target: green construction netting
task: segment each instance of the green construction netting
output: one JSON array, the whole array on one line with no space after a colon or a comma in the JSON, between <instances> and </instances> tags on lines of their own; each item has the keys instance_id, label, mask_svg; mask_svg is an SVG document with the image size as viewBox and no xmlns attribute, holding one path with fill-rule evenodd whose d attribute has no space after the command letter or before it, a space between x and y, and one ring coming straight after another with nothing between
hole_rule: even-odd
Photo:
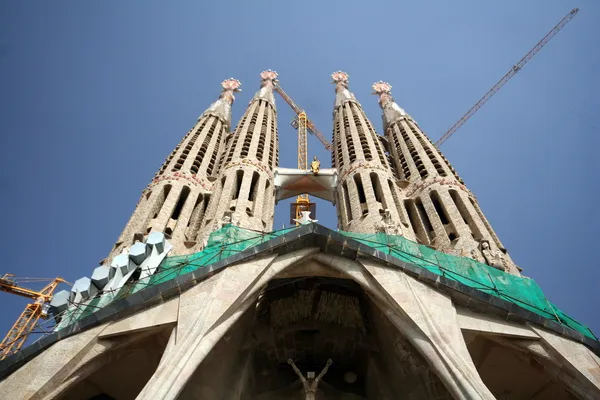
<instances>
[{"instance_id":1,"label":"green construction netting","mask_svg":"<svg viewBox=\"0 0 600 400\"><path fill-rule=\"evenodd\" d=\"M568 316L547 300L537 283L530 278L511 275L466 257L459 257L440 252L398 236L380 233L372 234L363 234L339 231L339 233L394 257L481 291L516 304L530 311L567 326L590 338L597 339L589 328ZM202 251L190 255L167 257L161 264L157 273L125 286L116 293L105 294L102 301L98 298L67 312L70 317L64 318L61 327L89 315L110 302L141 290L149 286L154 286L209 265L295 229L290 228L268 233L247 230L231 225L227 225L210 235L207 245Z\"/></svg>"},{"instance_id":2,"label":"green construction netting","mask_svg":"<svg viewBox=\"0 0 600 400\"><path fill-rule=\"evenodd\" d=\"M275 232L267 233L243 229L230 224L210 234L209 241L202 251L189 255L168 257L161 263L160 270L155 274L144 279L138 280L128 293L134 293L148 286L153 286L172 279L176 277L193 271L199 268L204 267L231 256L242 251L265 242L271 239L282 235L295 228L283 229Z\"/></svg>"},{"instance_id":3,"label":"green construction netting","mask_svg":"<svg viewBox=\"0 0 600 400\"><path fill-rule=\"evenodd\" d=\"M413 242L401 236L387 235L382 233L370 234L365 234L346 232L339 232L344 235L401 260L428 270L436 274L459 282L463 284L515 304L549 319L556 321L573 329L590 338L597 339L589 328L568 316L547 300L538 284L533 279L511 275L469 258L450 255Z\"/></svg>"}]
</instances>

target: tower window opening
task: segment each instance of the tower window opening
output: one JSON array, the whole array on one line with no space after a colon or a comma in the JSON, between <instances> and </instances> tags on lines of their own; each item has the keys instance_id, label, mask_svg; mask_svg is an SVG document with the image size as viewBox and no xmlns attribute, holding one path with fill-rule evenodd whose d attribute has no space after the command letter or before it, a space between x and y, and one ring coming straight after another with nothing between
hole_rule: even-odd
<instances>
[{"instance_id":1,"label":"tower window opening","mask_svg":"<svg viewBox=\"0 0 600 400\"><path fill-rule=\"evenodd\" d=\"M259 173L255 171L253 174L250 187L249 190L248 196L248 200L253 201L255 201L257 196L258 187Z\"/></svg>"},{"instance_id":2,"label":"tower window opening","mask_svg":"<svg viewBox=\"0 0 600 400\"><path fill-rule=\"evenodd\" d=\"M263 221L267 221L271 218L270 213L270 205L274 203L274 199L273 199L270 187L270 181L268 180L266 181L265 190L265 195L262 206L262 215L261 217ZM264 226L265 226L266 229L266 223Z\"/></svg>"},{"instance_id":3,"label":"tower window opening","mask_svg":"<svg viewBox=\"0 0 600 400\"><path fill-rule=\"evenodd\" d=\"M420 243L425 244L429 244L430 242L429 234L424 226L421 222L421 218L419 216L419 212L416 207L414 200L406 199L404 201L404 205L407 211L409 218L411 224L415 232Z\"/></svg>"},{"instance_id":4,"label":"tower window opening","mask_svg":"<svg viewBox=\"0 0 600 400\"><path fill-rule=\"evenodd\" d=\"M235 190L233 198L233 200L238 199L241 190L244 173L244 171L242 170L238 170L237 172L236 170L235 186Z\"/></svg>"},{"instance_id":5,"label":"tower window opening","mask_svg":"<svg viewBox=\"0 0 600 400\"><path fill-rule=\"evenodd\" d=\"M446 225L450 223L450 221L447 213L445 208L442 204L442 202L440 196L438 192L434 190L433 189L430 193L430 197L437 213L443 225Z\"/></svg>"},{"instance_id":6,"label":"tower window opening","mask_svg":"<svg viewBox=\"0 0 600 400\"><path fill-rule=\"evenodd\" d=\"M344 133L344 137L339 139L346 141L348 148L348 152L350 163L352 163L356 160L356 156L354 146L353 138L351 133L349 120L348 116L347 103L341 107L340 113L341 111L343 118Z\"/></svg>"},{"instance_id":7,"label":"tower window opening","mask_svg":"<svg viewBox=\"0 0 600 400\"><path fill-rule=\"evenodd\" d=\"M152 219L158 218L157 217L165 202L171 190L172 186L171 185L167 185L165 186L164 186L160 196L157 199L155 206L153 207L154 211L154 213Z\"/></svg>"},{"instance_id":8,"label":"tower window opening","mask_svg":"<svg viewBox=\"0 0 600 400\"><path fill-rule=\"evenodd\" d=\"M205 214L210 200L211 198L211 194L205 194L204 197L204 203L203 207L202 214Z\"/></svg>"},{"instance_id":9,"label":"tower window opening","mask_svg":"<svg viewBox=\"0 0 600 400\"><path fill-rule=\"evenodd\" d=\"M186 186L185 185L182 190L178 200L171 216L171 219L176 220L178 220L179 217L183 208L188 197L190 192L190 188Z\"/></svg>"},{"instance_id":10,"label":"tower window opening","mask_svg":"<svg viewBox=\"0 0 600 400\"><path fill-rule=\"evenodd\" d=\"M366 197L360 174L355 174L354 177L354 181L356 186L360 204L361 204L362 214L364 215L368 214L368 210L366 202Z\"/></svg>"},{"instance_id":11,"label":"tower window opening","mask_svg":"<svg viewBox=\"0 0 600 400\"><path fill-rule=\"evenodd\" d=\"M204 199L202 194L198 194L196 201L194 205L192 213L188 221L187 226L188 227L192 226L192 228L197 225L198 221L198 220L202 218L202 216L200 215L203 210L203 199Z\"/></svg>"},{"instance_id":12,"label":"tower window opening","mask_svg":"<svg viewBox=\"0 0 600 400\"><path fill-rule=\"evenodd\" d=\"M259 161L262 161L263 159L264 150L267 130L268 121L268 117L266 112L265 114L264 112L261 124L261 129L258 146L257 150L257 154L256 156Z\"/></svg>"},{"instance_id":13,"label":"tower window opening","mask_svg":"<svg viewBox=\"0 0 600 400\"><path fill-rule=\"evenodd\" d=\"M347 223L351 222L352 220L352 213L349 195L347 184L345 181L342 186L344 199L343 199L345 206Z\"/></svg>"},{"instance_id":14,"label":"tower window opening","mask_svg":"<svg viewBox=\"0 0 600 400\"><path fill-rule=\"evenodd\" d=\"M197 129L193 129L190 132L194 131L194 133L190 140L187 142L186 146L182 152L182 153L178 159L176 164L172 170L173 171L179 171L183 165L190 151L198 137L201 131L205 126L210 118L205 118L202 123Z\"/></svg>"},{"instance_id":15,"label":"tower window opening","mask_svg":"<svg viewBox=\"0 0 600 400\"><path fill-rule=\"evenodd\" d=\"M372 186L375 196L375 200L380 203L384 209L389 207L388 206L385 201L385 197L383 194L383 192L379 178L379 177L376 173L372 172L371 174L370 172L370 178Z\"/></svg>"},{"instance_id":16,"label":"tower window opening","mask_svg":"<svg viewBox=\"0 0 600 400\"><path fill-rule=\"evenodd\" d=\"M424 179L429 176L426 168L424 168L422 161L414 144L406 131L405 127L403 125L399 125L399 128L404 141L406 144L411 157L422 179Z\"/></svg>"},{"instance_id":17,"label":"tower window opening","mask_svg":"<svg viewBox=\"0 0 600 400\"><path fill-rule=\"evenodd\" d=\"M421 198L416 198L414 203L421 221L423 222L424 228L430 241L432 237L433 231L433 227L432 225Z\"/></svg>"}]
</instances>

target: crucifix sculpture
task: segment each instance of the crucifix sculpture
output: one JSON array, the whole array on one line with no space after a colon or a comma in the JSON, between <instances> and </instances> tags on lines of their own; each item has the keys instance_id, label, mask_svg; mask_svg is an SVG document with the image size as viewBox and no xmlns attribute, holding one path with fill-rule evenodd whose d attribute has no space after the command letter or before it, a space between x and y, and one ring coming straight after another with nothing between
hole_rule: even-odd
<instances>
[{"instance_id":1,"label":"crucifix sculpture","mask_svg":"<svg viewBox=\"0 0 600 400\"><path fill-rule=\"evenodd\" d=\"M315 379L315 372L308 372L306 379L301 372L296 366L291 358L287 361L292 367L294 371L298 376L302 382L305 395L305 400L315 400L319 382L323 376L327 373L329 367L333 362L330 357L327 362L326 365L318 376Z\"/></svg>"}]
</instances>

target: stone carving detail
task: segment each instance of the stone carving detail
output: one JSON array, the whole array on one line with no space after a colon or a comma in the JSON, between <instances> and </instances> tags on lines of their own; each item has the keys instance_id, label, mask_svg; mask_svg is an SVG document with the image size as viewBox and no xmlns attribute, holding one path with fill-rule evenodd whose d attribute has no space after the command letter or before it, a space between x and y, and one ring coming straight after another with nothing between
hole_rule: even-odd
<instances>
[{"instance_id":1,"label":"stone carving detail","mask_svg":"<svg viewBox=\"0 0 600 400\"><path fill-rule=\"evenodd\" d=\"M495 251L491 249L489 241L487 239L483 239L480 243L480 250L482 254L486 264L500 270L505 271L506 269L503 262L501 253L499 251Z\"/></svg>"},{"instance_id":2,"label":"stone carving detail","mask_svg":"<svg viewBox=\"0 0 600 400\"><path fill-rule=\"evenodd\" d=\"M228 225L232 223L230 214L225 214L221 220L219 220L215 221L214 227L212 231L216 231L222 228L227 225Z\"/></svg>"},{"instance_id":3,"label":"stone carving detail","mask_svg":"<svg viewBox=\"0 0 600 400\"><path fill-rule=\"evenodd\" d=\"M153 178L151 184L144 190L149 190L150 187L159 182L166 180L173 180L178 181L183 180L194 185L195 186L199 185L207 191L211 191L214 184L207 182L205 178L195 175L182 173L178 172L174 172L173 174L166 174Z\"/></svg>"},{"instance_id":4,"label":"stone carving detail","mask_svg":"<svg viewBox=\"0 0 600 400\"><path fill-rule=\"evenodd\" d=\"M257 160L244 158L244 159L235 160L227 164L226 169L228 170L232 168L240 166L242 167L247 166L251 166L257 168L259 171L264 172L268 175L269 179L273 179L273 173L270 168L261 162Z\"/></svg>"},{"instance_id":5,"label":"stone carving detail","mask_svg":"<svg viewBox=\"0 0 600 400\"><path fill-rule=\"evenodd\" d=\"M330 357L327 362L326 365L321 372L316 378L314 376L315 372L308 372L306 379L301 372L296 366L291 358L287 361L292 367L294 371L298 376L302 382L306 400L316 400L316 394L318 389L318 385L320 381L327 372L329 368L333 362Z\"/></svg>"},{"instance_id":6,"label":"stone carving detail","mask_svg":"<svg viewBox=\"0 0 600 400\"><path fill-rule=\"evenodd\" d=\"M377 232L384 233L390 235L403 235L402 229L400 224L393 220L389 209L385 209L382 219L377 225L376 228Z\"/></svg>"},{"instance_id":7,"label":"stone carving detail","mask_svg":"<svg viewBox=\"0 0 600 400\"><path fill-rule=\"evenodd\" d=\"M444 185L453 185L470 194L470 192L465 185L457 181L456 179L449 177L444 178L440 177L436 177L434 178L430 178L426 180L422 181L417 181L413 187L407 192L407 196L410 197L432 185L433 184L438 183Z\"/></svg>"}]
</instances>

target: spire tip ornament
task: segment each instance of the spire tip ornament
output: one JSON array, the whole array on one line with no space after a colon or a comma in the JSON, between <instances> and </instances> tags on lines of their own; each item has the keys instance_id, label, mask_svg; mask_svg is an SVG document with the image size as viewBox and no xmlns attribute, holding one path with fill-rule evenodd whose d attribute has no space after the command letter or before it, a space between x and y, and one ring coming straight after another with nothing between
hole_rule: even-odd
<instances>
[{"instance_id":1,"label":"spire tip ornament","mask_svg":"<svg viewBox=\"0 0 600 400\"><path fill-rule=\"evenodd\" d=\"M278 76L278 73L270 69L263 71L260 75L262 80L265 80L276 81Z\"/></svg>"},{"instance_id":2,"label":"spire tip ornament","mask_svg":"<svg viewBox=\"0 0 600 400\"><path fill-rule=\"evenodd\" d=\"M335 84L342 83L347 84L349 81L349 76L350 75L345 72L339 70L335 72L331 74L331 75L333 82L331 83L337 83Z\"/></svg>"},{"instance_id":3,"label":"spire tip ornament","mask_svg":"<svg viewBox=\"0 0 600 400\"><path fill-rule=\"evenodd\" d=\"M388 83L383 81L377 81L372 85L372 89L374 90L373 94L381 94L385 93L391 95L391 91L392 87L393 86Z\"/></svg>"},{"instance_id":4,"label":"spire tip ornament","mask_svg":"<svg viewBox=\"0 0 600 400\"><path fill-rule=\"evenodd\" d=\"M241 82L238 80L234 78L229 78L221 82L221 84L222 88L226 91L240 92Z\"/></svg>"}]
</instances>

